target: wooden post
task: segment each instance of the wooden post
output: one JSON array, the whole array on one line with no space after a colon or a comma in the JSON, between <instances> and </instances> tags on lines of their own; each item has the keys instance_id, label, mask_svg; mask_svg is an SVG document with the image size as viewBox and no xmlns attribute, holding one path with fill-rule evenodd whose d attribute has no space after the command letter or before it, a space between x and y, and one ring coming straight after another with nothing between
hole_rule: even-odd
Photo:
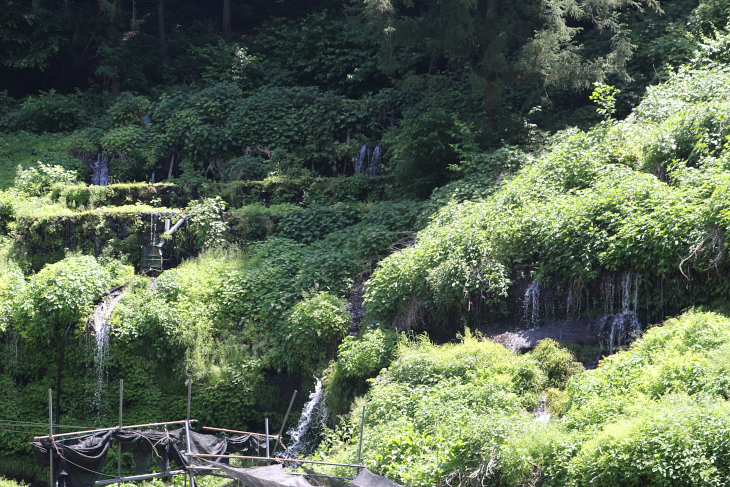
<instances>
[{"instance_id":1,"label":"wooden post","mask_svg":"<svg viewBox=\"0 0 730 487\"><path fill-rule=\"evenodd\" d=\"M121 429L123 425L123 381L124 380L120 379L119 400L119 428ZM118 479L121 479L121 470L122 454L122 450L121 441L119 440L117 441L119 450L118 455Z\"/></svg>"},{"instance_id":2,"label":"wooden post","mask_svg":"<svg viewBox=\"0 0 730 487\"><path fill-rule=\"evenodd\" d=\"M265 424L266 444L266 459L270 458L269 439L269 422L268 418L265 418Z\"/></svg>"},{"instance_id":3,"label":"wooden post","mask_svg":"<svg viewBox=\"0 0 730 487\"><path fill-rule=\"evenodd\" d=\"M273 450L273 454L275 454L277 449L279 445L282 441L282 436L286 423L294 402L297 393L296 389L293 394L287 411L279 432L277 442Z\"/></svg>"},{"instance_id":4,"label":"wooden post","mask_svg":"<svg viewBox=\"0 0 730 487\"><path fill-rule=\"evenodd\" d=\"M358 455L358 459L357 464L360 465L361 463L362 448L363 440L363 432L364 428L365 412L366 408L367 407L363 406L361 421L360 435ZM357 474L361 473L360 472L360 467L358 467L357 470Z\"/></svg>"},{"instance_id":5,"label":"wooden post","mask_svg":"<svg viewBox=\"0 0 730 487\"><path fill-rule=\"evenodd\" d=\"M48 390L49 404L49 436L51 444L49 448L50 462L50 468L49 487L54 487L53 448L53 403L52 390L50 389Z\"/></svg>"}]
</instances>

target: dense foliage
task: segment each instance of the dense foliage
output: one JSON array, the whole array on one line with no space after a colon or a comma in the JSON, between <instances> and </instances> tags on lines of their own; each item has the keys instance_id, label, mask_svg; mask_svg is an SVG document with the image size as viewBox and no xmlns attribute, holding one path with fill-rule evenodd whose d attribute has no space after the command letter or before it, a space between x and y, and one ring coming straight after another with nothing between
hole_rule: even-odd
<instances>
[{"instance_id":1,"label":"dense foliage","mask_svg":"<svg viewBox=\"0 0 730 487\"><path fill-rule=\"evenodd\" d=\"M0 421L46 422L48 388L52 388L61 423L87 427L115 425L119 380L123 378L125 424L182 419L186 411L186 379L192 378L192 413L199 425L261 431L265 419L278 426L295 389L299 391L290 427L316 380L322 379L329 415L315 416L304 453L341 463L356 462L363 405L365 409L363 459L369 468L411 487L517 485L726 485L730 472L727 459L730 323L721 310L727 309L730 158L728 0L597 1L363 0L208 2L176 0L145 2L69 0L64 2L6 2L0 14ZM37 424L24 433L0 429L0 474L27 482L45 480L47 473L34 465L26 440L44 430ZM520 354L487 338L520 327L546 324L592 330L581 344L544 340ZM162 274L150 264L151 256L162 255ZM349 477L351 469L322 467L325 471ZM123 472L132 472L132 456L123 455ZM224 481L207 477L202 487L218 487Z\"/></svg>"}]
</instances>

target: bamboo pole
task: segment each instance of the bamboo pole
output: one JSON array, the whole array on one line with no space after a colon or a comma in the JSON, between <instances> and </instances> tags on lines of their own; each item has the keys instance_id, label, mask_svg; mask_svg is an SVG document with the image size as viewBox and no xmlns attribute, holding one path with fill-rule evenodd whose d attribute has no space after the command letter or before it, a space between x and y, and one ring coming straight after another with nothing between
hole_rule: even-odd
<instances>
[{"instance_id":1,"label":"bamboo pole","mask_svg":"<svg viewBox=\"0 0 730 487\"><path fill-rule=\"evenodd\" d=\"M217 431L225 432L242 434L260 436L265 436L265 434L259 433L242 431L210 427L203 427L200 429L204 430ZM272 439L276 437L272 436L271 436Z\"/></svg>"},{"instance_id":2,"label":"bamboo pole","mask_svg":"<svg viewBox=\"0 0 730 487\"><path fill-rule=\"evenodd\" d=\"M278 436L277 442L273 450L274 455L278 447L281 442L282 435L289 415L293 405L297 393L296 389L293 394L289 405L280 429Z\"/></svg>"},{"instance_id":3,"label":"bamboo pole","mask_svg":"<svg viewBox=\"0 0 730 487\"><path fill-rule=\"evenodd\" d=\"M300 463L304 463L334 466L340 466L358 468L364 468L365 466L361 464L358 465L354 464L350 464L326 462L300 459L291 459L275 457L268 458L264 457L254 456L230 455L212 454L207 454L195 453L188 456L201 457L228 458L248 459L252 460L269 461Z\"/></svg>"},{"instance_id":4,"label":"bamboo pole","mask_svg":"<svg viewBox=\"0 0 730 487\"><path fill-rule=\"evenodd\" d=\"M52 435L55 437L65 437L70 436L87 434L107 431L117 429L130 429L146 427L159 426L177 424L184 424L186 420L181 420L182 421L163 422L134 425L124 426L121 428L116 427L108 428L103 428L91 430L69 433ZM50 436L38 436L33 438L36 440L50 438ZM197 419L191 419L190 422L197 422Z\"/></svg>"}]
</instances>

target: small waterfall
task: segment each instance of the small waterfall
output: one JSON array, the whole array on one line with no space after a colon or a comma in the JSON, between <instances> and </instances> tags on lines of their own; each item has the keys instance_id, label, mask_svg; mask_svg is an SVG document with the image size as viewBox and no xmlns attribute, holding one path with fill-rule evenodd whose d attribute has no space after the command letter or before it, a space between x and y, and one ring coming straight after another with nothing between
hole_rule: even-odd
<instances>
[{"instance_id":1,"label":"small waterfall","mask_svg":"<svg viewBox=\"0 0 730 487\"><path fill-rule=\"evenodd\" d=\"M548 411L547 403L547 399L545 395L540 396L540 402L537 409L534 414L536 422L543 425L547 425L551 419L551 415Z\"/></svg>"},{"instance_id":2,"label":"small waterfall","mask_svg":"<svg viewBox=\"0 0 730 487\"><path fill-rule=\"evenodd\" d=\"M539 281L533 281L527 289L524 295L523 304L523 321L532 325L536 325L540 318L540 297L541 285Z\"/></svg>"},{"instance_id":3,"label":"small waterfall","mask_svg":"<svg viewBox=\"0 0 730 487\"><path fill-rule=\"evenodd\" d=\"M638 337L641 333L641 324L637 316L638 298L638 273L628 270L619 275L610 274L603 277L601 284L601 297L606 314L606 321L603 328L609 330L609 352L613 353L615 347L627 342L630 338L632 333Z\"/></svg>"},{"instance_id":4,"label":"small waterfall","mask_svg":"<svg viewBox=\"0 0 730 487\"><path fill-rule=\"evenodd\" d=\"M103 393L107 378L106 362L107 362L109 343L109 319L116 304L123 297L123 290L119 290L107 296L109 297L98 305L89 320L93 328L95 343L94 359L96 382L93 397L93 410L97 412L101 416L103 412Z\"/></svg>"},{"instance_id":5,"label":"small waterfall","mask_svg":"<svg viewBox=\"0 0 730 487\"><path fill-rule=\"evenodd\" d=\"M91 163L90 167L92 171L91 180L92 185L108 186L109 174L108 157L102 152L97 155L97 160Z\"/></svg>"},{"instance_id":6,"label":"small waterfall","mask_svg":"<svg viewBox=\"0 0 730 487\"><path fill-rule=\"evenodd\" d=\"M377 176L380 174L380 170L382 158L381 156L382 150L380 146L377 142L370 142L362 145L358 153L355 168L356 174L366 174L370 176Z\"/></svg>"},{"instance_id":7,"label":"small waterfall","mask_svg":"<svg viewBox=\"0 0 730 487\"><path fill-rule=\"evenodd\" d=\"M316 378L315 390L309 395L309 400L304 406L297 427L286 432L293 440L292 444L284 454L286 458L297 458L309 452L310 447L312 447L321 423L327 416L327 409L323 402L324 394L320 380Z\"/></svg>"}]
</instances>

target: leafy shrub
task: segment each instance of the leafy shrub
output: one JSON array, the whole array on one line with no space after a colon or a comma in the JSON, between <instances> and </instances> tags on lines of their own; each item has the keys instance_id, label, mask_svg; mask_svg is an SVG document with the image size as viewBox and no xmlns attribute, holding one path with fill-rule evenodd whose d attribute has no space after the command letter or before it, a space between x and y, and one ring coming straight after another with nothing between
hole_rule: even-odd
<instances>
[{"instance_id":1,"label":"leafy shrub","mask_svg":"<svg viewBox=\"0 0 730 487\"><path fill-rule=\"evenodd\" d=\"M3 123L9 130L27 130L35 132L64 132L71 131L78 127L83 119L84 111L78 95L61 95L52 89L47 92L41 92L36 96L30 96L24 100L16 110L9 112L4 118Z\"/></svg>"},{"instance_id":2,"label":"leafy shrub","mask_svg":"<svg viewBox=\"0 0 730 487\"><path fill-rule=\"evenodd\" d=\"M123 92L116 98L114 103L108 110L115 124L119 126L131 124L135 125L139 125L143 124L143 117L148 114L151 108L151 103L146 97L135 94L131 92Z\"/></svg>"},{"instance_id":3,"label":"leafy shrub","mask_svg":"<svg viewBox=\"0 0 730 487\"><path fill-rule=\"evenodd\" d=\"M293 307L289 319L279 327L278 333L281 343L279 364L290 372L299 374L306 377L325 365L327 361L335 358L336 346L345 336L350 325L350 317L343 300L326 292L321 292L298 303Z\"/></svg>"},{"instance_id":4,"label":"leafy shrub","mask_svg":"<svg viewBox=\"0 0 730 487\"><path fill-rule=\"evenodd\" d=\"M564 388L566 383L570 377L583 371L582 365L574 360L576 359L570 351L562 347L556 342L550 339L544 339L539 342L537 347L531 352L531 356L535 359L547 377L549 387L556 388Z\"/></svg>"},{"instance_id":5,"label":"leafy shrub","mask_svg":"<svg viewBox=\"0 0 730 487\"><path fill-rule=\"evenodd\" d=\"M338 204L330 207L324 206L316 206L311 208L288 212L280 221L277 226L277 233L280 237L287 238L304 243L311 243L322 238L328 234L354 224L360 219L360 211L358 207L345 204Z\"/></svg>"},{"instance_id":6,"label":"leafy shrub","mask_svg":"<svg viewBox=\"0 0 730 487\"><path fill-rule=\"evenodd\" d=\"M77 180L77 174L73 171L69 171L58 165L47 165L39 161L37 168L33 167L25 170L19 166L17 170L17 175L15 181L15 188L31 196L38 196L47 192L55 185L63 186L75 184Z\"/></svg>"},{"instance_id":7,"label":"leafy shrub","mask_svg":"<svg viewBox=\"0 0 730 487\"><path fill-rule=\"evenodd\" d=\"M111 277L108 270L101 266L94 257L86 256L73 256L45 267L30 278L21 296L19 296L16 319L19 324L19 331L27 340L37 340L49 343L55 342L62 335L65 328L70 325L76 325L89 312L89 306L109 288Z\"/></svg>"},{"instance_id":8,"label":"leafy shrub","mask_svg":"<svg viewBox=\"0 0 730 487\"><path fill-rule=\"evenodd\" d=\"M378 329L371 332L366 332L361 337L346 336L338 350L338 364L346 377L368 377L379 371L390 363L395 346L398 340L398 335L392 332Z\"/></svg>"},{"instance_id":9,"label":"leafy shrub","mask_svg":"<svg viewBox=\"0 0 730 487\"><path fill-rule=\"evenodd\" d=\"M187 213L190 223L190 228L194 233L194 237L199 248L208 249L227 245L228 224L223 220L223 212L225 209L225 203L220 197L216 196L215 198L209 198L199 201L195 200L190 203L187 208Z\"/></svg>"}]
</instances>

